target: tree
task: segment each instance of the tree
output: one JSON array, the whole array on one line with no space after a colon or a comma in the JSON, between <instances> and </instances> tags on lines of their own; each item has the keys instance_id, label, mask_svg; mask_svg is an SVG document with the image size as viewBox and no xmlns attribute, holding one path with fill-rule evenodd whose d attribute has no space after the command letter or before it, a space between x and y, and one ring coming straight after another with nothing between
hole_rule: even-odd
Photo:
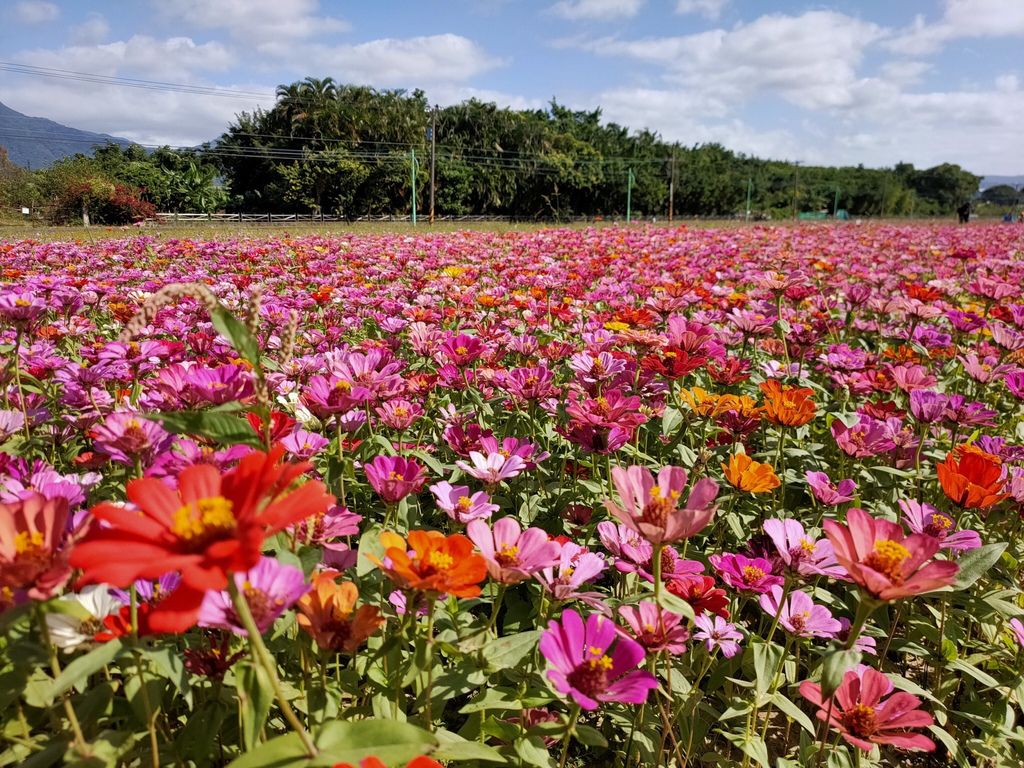
<instances>
[{"instance_id":1,"label":"tree","mask_svg":"<svg viewBox=\"0 0 1024 768\"><path fill-rule=\"evenodd\" d=\"M286 183L285 200L314 213L350 214L357 192L369 174L368 169L354 158L342 147L316 152L304 149L302 161L280 166L278 170Z\"/></svg>"}]
</instances>

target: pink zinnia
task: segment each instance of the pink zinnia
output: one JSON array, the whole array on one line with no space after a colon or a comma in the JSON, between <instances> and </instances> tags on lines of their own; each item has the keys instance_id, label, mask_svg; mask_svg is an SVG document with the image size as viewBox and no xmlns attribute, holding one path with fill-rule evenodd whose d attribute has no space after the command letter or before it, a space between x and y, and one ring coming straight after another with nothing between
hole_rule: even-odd
<instances>
[{"instance_id":1,"label":"pink zinnia","mask_svg":"<svg viewBox=\"0 0 1024 768\"><path fill-rule=\"evenodd\" d=\"M247 602L254 621L260 632L266 632L277 618L311 588L306 582L301 569L283 564L271 557L262 557L257 565L248 571L233 575L237 588ZM234 604L227 590L211 590L206 592L198 614L198 625L228 630L243 637L248 634L235 611Z\"/></svg>"},{"instance_id":2,"label":"pink zinnia","mask_svg":"<svg viewBox=\"0 0 1024 768\"><path fill-rule=\"evenodd\" d=\"M759 605L769 616L778 618L779 623L786 631L795 636L808 638L812 637L827 638L835 637L841 628L840 622L834 618L829 610L825 607L814 603L809 595L800 591L792 591L783 602L783 587L774 585L769 592L760 596Z\"/></svg>"},{"instance_id":3,"label":"pink zinnia","mask_svg":"<svg viewBox=\"0 0 1024 768\"><path fill-rule=\"evenodd\" d=\"M726 658L731 658L739 652L740 648L739 642L744 638L735 625L720 616L707 613L696 615L694 626L697 631L693 634L693 639L704 641L706 649L711 652L718 648Z\"/></svg>"},{"instance_id":4,"label":"pink zinnia","mask_svg":"<svg viewBox=\"0 0 1024 768\"><path fill-rule=\"evenodd\" d=\"M322 420L332 416L344 413L365 403L372 399L372 392L366 387L353 385L349 380L337 377L313 376L302 393L302 402L316 417Z\"/></svg>"},{"instance_id":5,"label":"pink zinnia","mask_svg":"<svg viewBox=\"0 0 1024 768\"><path fill-rule=\"evenodd\" d=\"M838 446L849 456L856 458L868 458L891 451L895 446L888 434L883 422L862 414L858 422L851 427L847 427L839 418L833 421L831 429L832 434Z\"/></svg>"},{"instance_id":6,"label":"pink zinnia","mask_svg":"<svg viewBox=\"0 0 1024 768\"><path fill-rule=\"evenodd\" d=\"M23 499L0 505L0 612L26 599L46 600L58 592L67 581L71 573L66 542L68 501L60 497L48 499L38 494L32 494Z\"/></svg>"},{"instance_id":7,"label":"pink zinnia","mask_svg":"<svg viewBox=\"0 0 1024 768\"><path fill-rule=\"evenodd\" d=\"M683 616L661 608L652 601L643 601L635 606L621 606L618 611L620 616L625 620L637 641L649 652L658 652L665 650L672 654L683 653L686 649L686 642L689 638L689 631L681 624Z\"/></svg>"},{"instance_id":8,"label":"pink zinnia","mask_svg":"<svg viewBox=\"0 0 1024 768\"><path fill-rule=\"evenodd\" d=\"M1008 622L1010 630L1019 644L1024 648L1024 623L1022 623L1020 619L1014 618Z\"/></svg>"},{"instance_id":9,"label":"pink zinnia","mask_svg":"<svg viewBox=\"0 0 1024 768\"><path fill-rule=\"evenodd\" d=\"M807 483L816 499L821 503L830 506L836 506L851 501L857 487L855 481L851 479L845 479L833 484L827 474L823 472L808 471L805 476Z\"/></svg>"},{"instance_id":10,"label":"pink zinnia","mask_svg":"<svg viewBox=\"0 0 1024 768\"><path fill-rule=\"evenodd\" d=\"M561 548L558 543L550 540L546 532L538 528L529 528L524 531L514 517L504 517L494 522L492 529L483 520L473 520L467 525L466 534L476 546L486 561L488 573L493 580L506 584L512 584L525 580L538 571L554 565L559 559Z\"/></svg>"},{"instance_id":11,"label":"pink zinnia","mask_svg":"<svg viewBox=\"0 0 1024 768\"><path fill-rule=\"evenodd\" d=\"M772 519L763 523L763 529L773 542L780 558L787 568L804 576L812 576L823 575L842 578L846 572L837 562L831 543L825 540L816 540L809 537L801 523L792 519Z\"/></svg>"},{"instance_id":12,"label":"pink zinnia","mask_svg":"<svg viewBox=\"0 0 1024 768\"><path fill-rule=\"evenodd\" d=\"M461 460L456 461L456 466L464 472L482 481L487 485L496 485L501 482L519 475L525 469L525 462L521 457L514 455L506 456L500 452L492 452L485 455L476 451L471 451L469 457L472 462L472 466Z\"/></svg>"},{"instance_id":13,"label":"pink zinnia","mask_svg":"<svg viewBox=\"0 0 1024 768\"><path fill-rule=\"evenodd\" d=\"M847 526L828 519L824 523L825 533L832 544L838 561L847 571L850 579L875 598L888 601L934 590L953 583L959 568L957 564L949 561L929 561L941 546L939 540L932 536L917 533L907 536L898 524L873 517L860 508L852 508L847 514Z\"/></svg>"},{"instance_id":14,"label":"pink zinnia","mask_svg":"<svg viewBox=\"0 0 1024 768\"><path fill-rule=\"evenodd\" d=\"M899 506L903 513L903 521L913 533L929 535L939 540L940 548L960 552L978 548L982 545L980 534L973 530L955 530L956 525L953 519L928 504L909 499L899 501Z\"/></svg>"},{"instance_id":15,"label":"pink zinnia","mask_svg":"<svg viewBox=\"0 0 1024 768\"><path fill-rule=\"evenodd\" d=\"M329 443L328 439L317 433L308 431L300 428L282 438L280 442L287 452L297 459L308 460L325 448Z\"/></svg>"},{"instance_id":16,"label":"pink zinnia","mask_svg":"<svg viewBox=\"0 0 1024 768\"><path fill-rule=\"evenodd\" d=\"M921 702L917 697L901 691L893 693L893 685L887 677L874 669L862 665L846 672L831 705L823 698L820 686L809 681L802 682L799 688L800 695L819 708L816 717L841 734L845 741L864 751L872 751L874 744L889 744L899 748L932 751L936 748L934 742L922 734L913 733L908 729L929 727L934 723L932 716L919 708Z\"/></svg>"},{"instance_id":17,"label":"pink zinnia","mask_svg":"<svg viewBox=\"0 0 1024 768\"><path fill-rule=\"evenodd\" d=\"M410 494L418 493L427 479L423 467L413 460L402 457L394 457L381 455L364 465L364 470L371 486L386 503L396 503Z\"/></svg>"},{"instance_id":18,"label":"pink zinnia","mask_svg":"<svg viewBox=\"0 0 1024 768\"><path fill-rule=\"evenodd\" d=\"M687 485L688 477L686 470L676 466L662 467L656 483L652 473L644 467L634 465L627 468L617 467L612 469L612 477L623 507L606 500L606 508L624 524L655 545L669 543L690 537L705 528L715 513L713 502L718 492L718 483L708 478L699 479L691 490L685 508L677 508L680 498Z\"/></svg>"},{"instance_id":19,"label":"pink zinnia","mask_svg":"<svg viewBox=\"0 0 1024 768\"><path fill-rule=\"evenodd\" d=\"M603 545L615 558L614 566L622 573L636 573L649 582L653 582L653 576L650 572L652 567L653 545L627 526L609 521L603 521L597 525L597 531ZM672 546L664 546L662 552L661 575L664 582L687 575L703 572L704 568L702 564L696 561L683 559Z\"/></svg>"},{"instance_id":20,"label":"pink zinnia","mask_svg":"<svg viewBox=\"0 0 1024 768\"><path fill-rule=\"evenodd\" d=\"M489 517L499 509L499 505L491 503L488 494L481 491L470 495L469 486L452 486L448 481L442 481L428 487L436 500L438 508L442 509L452 520L464 524L476 519Z\"/></svg>"},{"instance_id":21,"label":"pink zinnia","mask_svg":"<svg viewBox=\"0 0 1024 768\"><path fill-rule=\"evenodd\" d=\"M168 448L175 439L157 423L134 412L115 412L108 415L102 424L95 427L90 434L96 447L117 462L132 467L137 461L145 467L149 466L158 454Z\"/></svg>"},{"instance_id":22,"label":"pink zinnia","mask_svg":"<svg viewBox=\"0 0 1024 768\"><path fill-rule=\"evenodd\" d=\"M649 672L636 669L644 660L645 653L642 645L618 633L613 622L598 614L591 614L585 622L575 610L565 610L560 621L551 621L540 639L539 649L550 665L546 675L559 693L569 695L582 709L593 710L599 707L601 702L644 703L650 690L657 687L657 679Z\"/></svg>"},{"instance_id":23,"label":"pink zinnia","mask_svg":"<svg viewBox=\"0 0 1024 768\"><path fill-rule=\"evenodd\" d=\"M777 585L781 586L784 582L783 576L773 575L771 562L763 558L749 558L741 554L726 553L722 555L711 555L708 559L712 566L720 575L724 583L736 589L762 594L768 592L772 587Z\"/></svg>"},{"instance_id":24,"label":"pink zinnia","mask_svg":"<svg viewBox=\"0 0 1024 768\"><path fill-rule=\"evenodd\" d=\"M605 613L610 613L602 593L590 591L580 591L584 584L597 578L606 568L605 558L599 554L591 552L584 547L574 543L569 542L562 545L556 564L535 573L534 577L551 596L556 601L578 600Z\"/></svg>"},{"instance_id":25,"label":"pink zinnia","mask_svg":"<svg viewBox=\"0 0 1024 768\"><path fill-rule=\"evenodd\" d=\"M382 423L392 429L402 431L407 429L425 413L421 405L407 400L398 399L388 401L375 409Z\"/></svg>"}]
</instances>

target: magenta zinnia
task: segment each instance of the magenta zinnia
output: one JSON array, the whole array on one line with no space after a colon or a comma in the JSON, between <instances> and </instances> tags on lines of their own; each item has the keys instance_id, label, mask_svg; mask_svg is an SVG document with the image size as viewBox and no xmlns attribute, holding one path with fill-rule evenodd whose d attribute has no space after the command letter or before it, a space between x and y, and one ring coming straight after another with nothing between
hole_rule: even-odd
<instances>
[{"instance_id":1,"label":"magenta zinnia","mask_svg":"<svg viewBox=\"0 0 1024 768\"><path fill-rule=\"evenodd\" d=\"M547 676L559 693L570 696L582 709L591 710L598 708L602 702L614 702L638 704L646 701L649 691L657 686L657 681L649 672L636 669L644 660L645 652L640 644L620 634L612 621L598 614L591 614L585 622L575 610L565 610L560 621L551 621L540 639L539 648L549 664Z\"/></svg>"}]
</instances>

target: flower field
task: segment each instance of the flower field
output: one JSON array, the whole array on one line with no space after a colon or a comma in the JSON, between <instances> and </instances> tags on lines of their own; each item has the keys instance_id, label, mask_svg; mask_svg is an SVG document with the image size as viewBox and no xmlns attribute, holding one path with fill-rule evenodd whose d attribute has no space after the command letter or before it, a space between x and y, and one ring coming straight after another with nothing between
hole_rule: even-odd
<instances>
[{"instance_id":1,"label":"flower field","mask_svg":"<svg viewBox=\"0 0 1024 768\"><path fill-rule=\"evenodd\" d=\"M201 240L141 237L92 243L0 242L0 701L3 765L34 766L615 766L1019 766L1024 764L1024 292L1024 229L1010 226L852 225L718 229L650 228Z\"/></svg>"}]
</instances>

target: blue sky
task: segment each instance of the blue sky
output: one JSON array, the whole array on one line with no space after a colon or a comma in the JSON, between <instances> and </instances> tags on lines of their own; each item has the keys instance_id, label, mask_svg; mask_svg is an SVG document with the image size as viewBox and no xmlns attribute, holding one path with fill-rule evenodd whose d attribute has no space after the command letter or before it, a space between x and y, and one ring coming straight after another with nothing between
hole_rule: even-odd
<instances>
[{"instance_id":1,"label":"blue sky","mask_svg":"<svg viewBox=\"0 0 1024 768\"><path fill-rule=\"evenodd\" d=\"M462 0L406 2L307 0L7 0L0 9L0 61L113 76L217 86L264 95L240 98L145 90L0 72L0 101L19 111L148 143L192 144L216 137L236 112L270 102L274 86L310 75L386 88L423 88L432 101L445 105L473 96L516 107L542 107L552 98L577 109L602 107L606 118L635 129L649 128L684 144L717 141L737 151L804 162L885 165L906 160L922 167L950 160L982 174L1024 174L1024 58L1024 0L836 0L832 2L745 0Z\"/></svg>"}]
</instances>

